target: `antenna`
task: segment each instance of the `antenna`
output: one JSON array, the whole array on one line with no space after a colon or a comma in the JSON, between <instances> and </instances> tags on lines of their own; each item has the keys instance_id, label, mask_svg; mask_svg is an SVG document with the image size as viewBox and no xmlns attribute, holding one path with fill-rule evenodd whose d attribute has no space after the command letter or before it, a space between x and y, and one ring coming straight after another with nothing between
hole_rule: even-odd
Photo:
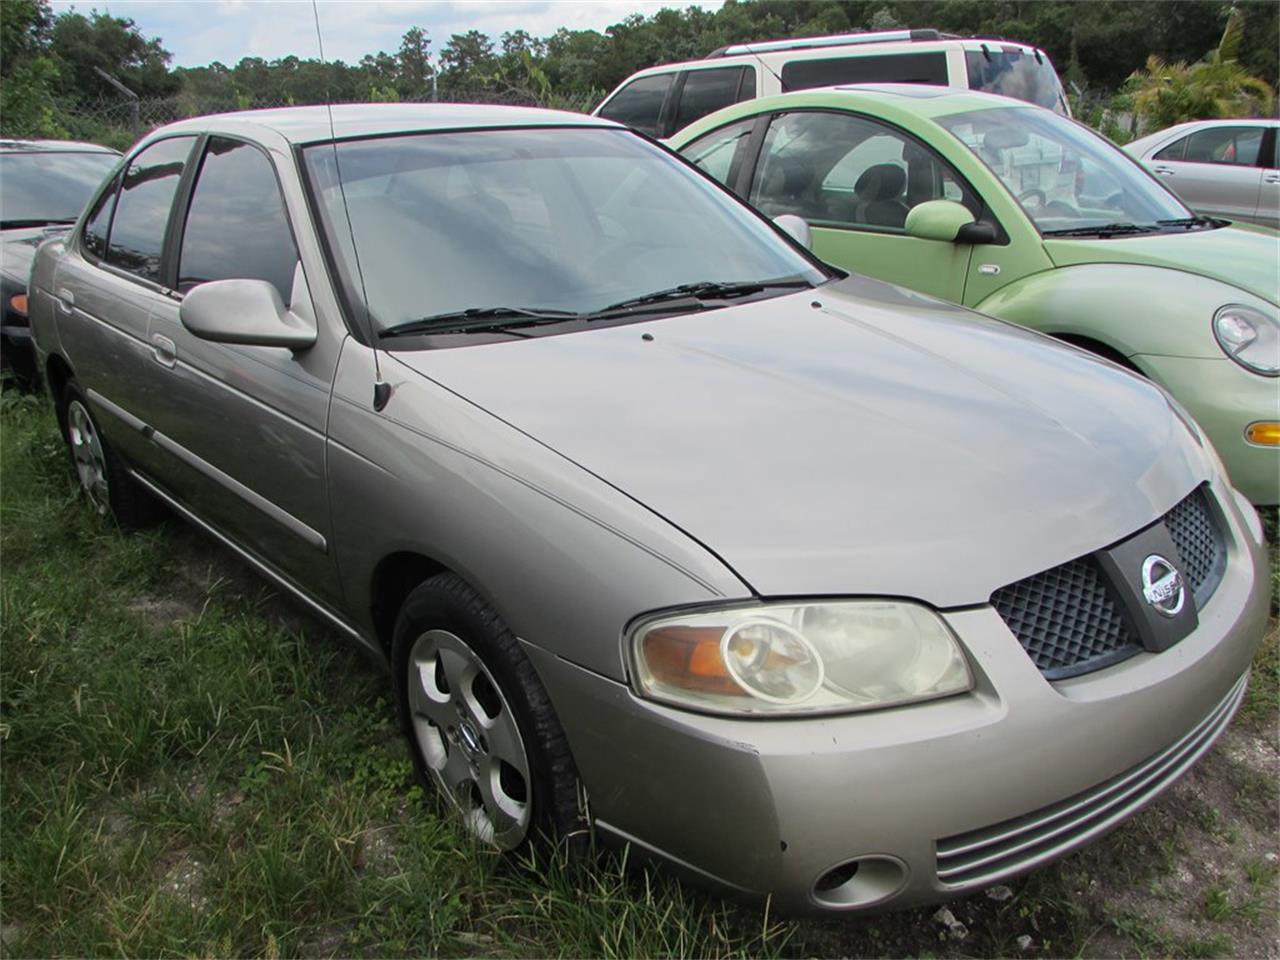
<instances>
[{"instance_id":1,"label":"antenna","mask_svg":"<svg viewBox=\"0 0 1280 960\"><path fill-rule=\"evenodd\" d=\"M753 56L762 67L775 77L779 84L779 90L784 93L787 92L785 84L780 76L749 43L741 44L741 49Z\"/></svg>"},{"instance_id":2,"label":"antenna","mask_svg":"<svg viewBox=\"0 0 1280 960\"><path fill-rule=\"evenodd\" d=\"M333 118L332 105L328 82L328 73L326 69L325 78L325 103L330 128L334 165L348 231L350 236L356 271L360 286L364 324L372 351L375 370L375 381L373 391L373 403L375 410L380 411L386 406L391 394L391 385L382 380L378 355L377 338L368 309L368 295L347 201L336 141L336 130ZM312 0L312 4L321 64L325 65L322 36L318 10L317 0Z\"/></svg>"}]
</instances>

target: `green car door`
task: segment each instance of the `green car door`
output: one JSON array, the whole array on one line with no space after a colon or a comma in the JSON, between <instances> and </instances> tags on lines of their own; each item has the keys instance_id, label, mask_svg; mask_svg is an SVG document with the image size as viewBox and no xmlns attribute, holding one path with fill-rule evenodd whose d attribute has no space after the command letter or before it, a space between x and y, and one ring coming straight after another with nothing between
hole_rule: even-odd
<instances>
[{"instance_id":1,"label":"green car door","mask_svg":"<svg viewBox=\"0 0 1280 960\"><path fill-rule=\"evenodd\" d=\"M768 217L790 214L802 217L811 225L813 250L823 260L948 300L963 301L974 246L908 236L904 225L910 208L927 200L946 199L962 203L978 218L983 208L976 194L937 153L901 130L868 117L814 108L746 119L719 129L681 149L687 159L739 192Z\"/></svg>"}]
</instances>

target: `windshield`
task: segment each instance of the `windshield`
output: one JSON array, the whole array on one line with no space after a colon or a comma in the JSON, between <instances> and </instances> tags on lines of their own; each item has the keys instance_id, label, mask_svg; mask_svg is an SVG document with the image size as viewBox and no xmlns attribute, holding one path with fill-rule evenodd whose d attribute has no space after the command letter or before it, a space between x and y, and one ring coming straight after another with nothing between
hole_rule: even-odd
<instances>
[{"instance_id":1,"label":"windshield","mask_svg":"<svg viewBox=\"0 0 1280 960\"><path fill-rule=\"evenodd\" d=\"M1058 75L1046 56L1025 53L1017 48L994 48L985 45L982 50L965 52L970 89L1017 98L1052 110L1063 115L1069 115L1066 99Z\"/></svg>"},{"instance_id":2,"label":"windshield","mask_svg":"<svg viewBox=\"0 0 1280 960\"><path fill-rule=\"evenodd\" d=\"M1030 108L1009 108L959 114L938 118L941 123L995 173L1044 236L1063 231L1077 232L1114 225L1160 228L1161 222L1192 218L1192 213L1118 148L1075 122L1049 112Z\"/></svg>"},{"instance_id":3,"label":"windshield","mask_svg":"<svg viewBox=\"0 0 1280 960\"><path fill-rule=\"evenodd\" d=\"M49 222L75 220L98 186L120 158L108 153L37 152L27 153L2 152L0 156L0 221L5 223L37 225Z\"/></svg>"},{"instance_id":4,"label":"windshield","mask_svg":"<svg viewBox=\"0 0 1280 960\"><path fill-rule=\"evenodd\" d=\"M353 287L362 286L375 330L386 330L423 318L504 308L585 314L686 284L824 281L826 277L741 203L658 148L625 130L525 128L400 136L338 143L326 144L307 147L304 158L335 248Z\"/></svg>"}]
</instances>

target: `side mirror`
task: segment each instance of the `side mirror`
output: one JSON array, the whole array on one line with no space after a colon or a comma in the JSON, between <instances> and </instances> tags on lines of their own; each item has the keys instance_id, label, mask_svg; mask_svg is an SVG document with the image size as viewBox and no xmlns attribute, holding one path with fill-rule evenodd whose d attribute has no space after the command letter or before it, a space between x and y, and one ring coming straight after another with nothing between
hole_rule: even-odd
<instances>
[{"instance_id":1,"label":"side mirror","mask_svg":"<svg viewBox=\"0 0 1280 960\"><path fill-rule=\"evenodd\" d=\"M286 308L274 284L257 279L227 279L200 284L186 294L180 306L180 321L195 336L208 341L246 345L282 347L297 351L307 349L315 343L317 335L315 326Z\"/></svg>"},{"instance_id":2,"label":"side mirror","mask_svg":"<svg viewBox=\"0 0 1280 960\"><path fill-rule=\"evenodd\" d=\"M966 228L990 226L976 223L973 214L961 204L955 201L940 199L921 203L909 210L904 224L907 234L917 238L947 242L990 242L970 239L962 234Z\"/></svg>"},{"instance_id":3,"label":"side mirror","mask_svg":"<svg viewBox=\"0 0 1280 960\"><path fill-rule=\"evenodd\" d=\"M807 249L812 249L812 237L809 225L802 217L794 214L781 214L773 219L773 223Z\"/></svg>"}]
</instances>

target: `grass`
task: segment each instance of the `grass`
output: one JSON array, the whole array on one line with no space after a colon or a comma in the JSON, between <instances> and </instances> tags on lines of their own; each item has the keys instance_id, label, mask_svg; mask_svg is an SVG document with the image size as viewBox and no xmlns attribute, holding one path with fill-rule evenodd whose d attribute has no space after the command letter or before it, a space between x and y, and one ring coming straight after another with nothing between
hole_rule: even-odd
<instances>
[{"instance_id":1,"label":"grass","mask_svg":"<svg viewBox=\"0 0 1280 960\"><path fill-rule=\"evenodd\" d=\"M1196 818L1181 786L1149 811L1073 858L1010 885L1015 895L1003 902L980 896L948 905L970 934L950 940L930 908L876 917L815 921L777 920L760 908L729 903L609 853L583 865L552 856L514 866L475 846L414 783L380 672L210 542L177 522L127 537L91 513L77 495L51 413L42 399L0 396L0 942L5 955L483 956L736 957L833 955L1060 956L1092 953L1219 955L1242 949L1241 930L1274 930L1275 866L1223 837L1222 822L1241 823L1242 838L1277 795L1256 777L1217 775L1219 785L1239 781L1253 814L1238 818L1231 795ZM1200 842L1236 858L1227 879L1202 885L1179 901L1207 927L1193 936L1158 919L1170 895L1162 880ZM1277 654L1274 630L1260 657L1245 728L1275 731ZM1112 898L1134 889L1155 891L1137 905Z\"/></svg>"}]
</instances>

